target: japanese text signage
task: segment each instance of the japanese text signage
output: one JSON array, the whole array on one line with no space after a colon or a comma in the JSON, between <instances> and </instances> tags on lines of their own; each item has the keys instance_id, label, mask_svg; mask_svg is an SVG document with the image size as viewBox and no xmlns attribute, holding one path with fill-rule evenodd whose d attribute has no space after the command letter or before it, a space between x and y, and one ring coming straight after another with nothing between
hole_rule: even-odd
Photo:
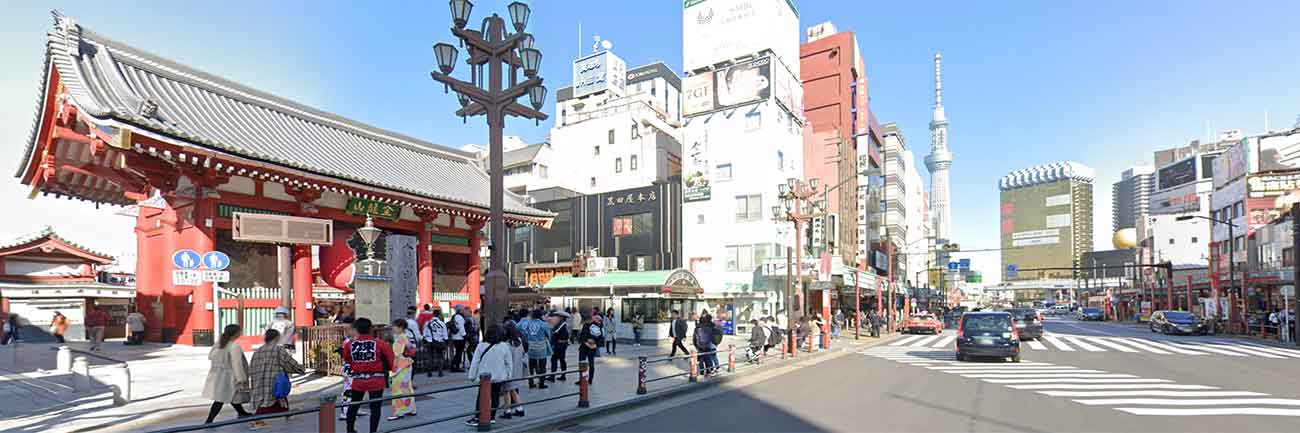
<instances>
[{"instance_id":1,"label":"japanese text signage","mask_svg":"<svg viewBox=\"0 0 1300 433\"><path fill-rule=\"evenodd\" d=\"M1256 175L1249 178L1247 182L1249 191L1249 196L1254 198L1274 196L1280 196L1290 191L1294 191L1300 189L1300 173L1287 173L1283 174L1274 174Z\"/></svg>"},{"instance_id":2,"label":"japanese text signage","mask_svg":"<svg viewBox=\"0 0 1300 433\"><path fill-rule=\"evenodd\" d=\"M624 94L626 79L626 67L624 61L609 51L601 51L573 61L573 94L574 98L605 90L611 90L616 94Z\"/></svg>"},{"instance_id":3,"label":"japanese text signage","mask_svg":"<svg viewBox=\"0 0 1300 433\"><path fill-rule=\"evenodd\" d=\"M346 209L347 214L368 216L396 221L400 218L402 211L402 206L370 200L358 198L349 198Z\"/></svg>"},{"instance_id":4,"label":"japanese text signage","mask_svg":"<svg viewBox=\"0 0 1300 433\"><path fill-rule=\"evenodd\" d=\"M637 203L652 202L657 200L657 191L643 191L641 192L630 192L623 194L607 195L605 198L605 206L612 206Z\"/></svg>"}]
</instances>

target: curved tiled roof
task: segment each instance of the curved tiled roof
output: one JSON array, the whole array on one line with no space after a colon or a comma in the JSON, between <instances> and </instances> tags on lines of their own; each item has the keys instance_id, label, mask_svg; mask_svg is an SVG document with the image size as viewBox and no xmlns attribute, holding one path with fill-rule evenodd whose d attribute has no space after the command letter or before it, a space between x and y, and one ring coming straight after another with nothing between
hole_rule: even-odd
<instances>
[{"instance_id":1,"label":"curved tiled roof","mask_svg":"<svg viewBox=\"0 0 1300 433\"><path fill-rule=\"evenodd\" d=\"M57 240L72 247L93 255L105 258L109 260L116 259L110 254L94 250L83 245L73 242L58 235L52 227L47 225L42 230L26 235L20 237L0 245L0 250L23 245L46 238Z\"/></svg>"},{"instance_id":2,"label":"curved tiled roof","mask_svg":"<svg viewBox=\"0 0 1300 433\"><path fill-rule=\"evenodd\" d=\"M73 103L86 115L99 119L111 119L198 146L375 187L486 210L489 206L489 176L474 163L473 156L315 109L211 75L103 37L56 13L54 30L49 33L46 62L52 63ZM549 213L527 207L522 198L506 191L505 210L510 214L549 218ZM36 139L34 133L27 151L29 157Z\"/></svg>"},{"instance_id":3,"label":"curved tiled roof","mask_svg":"<svg viewBox=\"0 0 1300 433\"><path fill-rule=\"evenodd\" d=\"M1058 161L1013 171L999 180L999 189L1005 190L1029 186L1061 180L1069 179L1084 182L1092 182L1095 177L1095 171L1091 168L1079 163L1070 161Z\"/></svg>"}]
</instances>

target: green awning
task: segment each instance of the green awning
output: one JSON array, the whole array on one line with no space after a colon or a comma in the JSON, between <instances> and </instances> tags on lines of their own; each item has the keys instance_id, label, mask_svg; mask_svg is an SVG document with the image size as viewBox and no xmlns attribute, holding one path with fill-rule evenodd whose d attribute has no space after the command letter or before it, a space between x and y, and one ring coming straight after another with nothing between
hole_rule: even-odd
<instances>
[{"instance_id":1,"label":"green awning","mask_svg":"<svg viewBox=\"0 0 1300 433\"><path fill-rule=\"evenodd\" d=\"M615 271L592 276L578 277L563 274L555 276L542 286L542 291L580 291L584 289L602 290L606 292L611 288L620 293L637 292L658 292L695 293L701 288L695 276L688 270L679 268L670 270L642 271Z\"/></svg>"}]
</instances>

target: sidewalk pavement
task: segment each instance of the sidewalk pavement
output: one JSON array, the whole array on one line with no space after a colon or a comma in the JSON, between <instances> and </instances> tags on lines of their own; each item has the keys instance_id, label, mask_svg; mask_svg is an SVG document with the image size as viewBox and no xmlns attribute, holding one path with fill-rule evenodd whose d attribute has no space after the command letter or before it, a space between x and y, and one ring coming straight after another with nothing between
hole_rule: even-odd
<instances>
[{"instance_id":1,"label":"sidewalk pavement","mask_svg":"<svg viewBox=\"0 0 1300 433\"><path fill-rule=\"evenodd\" d=\"M597 359L594 379L588 389L592 408L636 397L638 356L646 356L651 359L668 355L671 348L666 341L656 345L635 346L620 343L616 355L604 355ZM462 423L468 416L428 425L430 420L473 411L478 389L466 389L419 397L415 401L420 416L390 422L386 418L391 412L391 405L385 404L382 411L381 431L394 431L418 428L422 430L469 432L475 430ZM569 375L564 382L551 383L549 389L530 389L522 383L521 396L524 401L525 419L499 420L494 430L569 413L577 414L578 396L565 397L551 401L533 404L527 402L578 392L575 375ZM317 431L317 415L312 414L284 419L273 420L260 431L276 433ZM442 378L429 379L423 374L416 374L417 393L437 388L453 388L471 383L464 373L454 373ZM135 422L107 431L131 431L154 430L202 422L203 416L195 418L171 418L163 422ZM687 372L690 361L679 359L671 362L653 364L647 367L647 377L651 379ZM748 339L740 336L726 336L721 347L725 349L735 344L737 368L745 363L743 349ZM649 392L688 382L684 376L647 384ZM831 344L833 350L851 346L854 341L851 333ZM248 425L242 423L211 430L219 432L248 431ZM368 431L368 418L362 416L357 419L357 431ZM294 409L314 407L319 401L304 401L291 405ZM569 350L569 368L577 369L576 350ZM318 395L337 395L339 387L333 386ZM228 408L217 420L228 420L235 415ZM336 421L336 432L346 432L344 421ZM727 357L724 352L719 357L722 368L726 369ZM877 341L864 335L862 342ZM799 359L810 356L801 352ZM765 362L776 362L777 357Z\"/></svg>"}]
</instances>

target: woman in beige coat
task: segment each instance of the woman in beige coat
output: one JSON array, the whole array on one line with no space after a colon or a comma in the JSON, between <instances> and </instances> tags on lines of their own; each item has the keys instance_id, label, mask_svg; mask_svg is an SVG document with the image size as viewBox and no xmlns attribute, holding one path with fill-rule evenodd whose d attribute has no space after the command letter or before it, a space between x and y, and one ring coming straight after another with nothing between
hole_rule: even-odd
<instances>
[{"instance_id":1,"label":"woman in beige coat","mask_svg":"<svg viewBox=\"0 0 1300 433\"><path fill-rule=\"evenodd\" d=\"M235 323L225 327L216 346L208 353L211 366L207 376L202 396L213 401L206 422L211 424L225 403L231 404L240 417L251 415L241 405L249 401L249 392L248 363L243 354L242 348L235 341L242 333L241 327Z\"/></svg>"}]
</instances>

